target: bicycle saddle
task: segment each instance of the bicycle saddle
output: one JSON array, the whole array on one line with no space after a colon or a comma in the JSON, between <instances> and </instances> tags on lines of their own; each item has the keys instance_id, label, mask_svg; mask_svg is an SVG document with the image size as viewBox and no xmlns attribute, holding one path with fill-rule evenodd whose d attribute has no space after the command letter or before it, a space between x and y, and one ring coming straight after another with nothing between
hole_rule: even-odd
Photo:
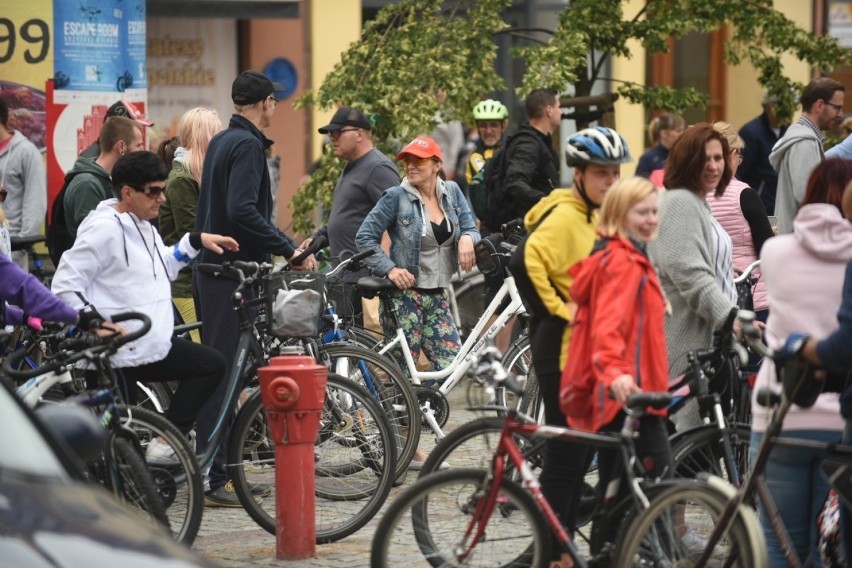
<instances>
[{"instance_id":1,"label":"bicycle saddle","mask_svg":"<svg viewBox=\"0 0 852 568\"><path fill-rule=\"evenodd\" d=\"M362 293L365 298L371 299L382 292L397 289L395 284L385 277L369 276L367 277L363 277L358 279L355 285Z\"/></svg>"},{"instance_id":2,"label":"bicycle saddle","mask_svg":"<svg viewBox=\"0 0 852 568\"><path fill-rule=\"evenodd\" d=\"M10 237L11 250L14 251L24 250L29 248L34 245L45 241L46 237L43 235L34 235L32 236L14 236Z\"/></svg>"}]
</instances>

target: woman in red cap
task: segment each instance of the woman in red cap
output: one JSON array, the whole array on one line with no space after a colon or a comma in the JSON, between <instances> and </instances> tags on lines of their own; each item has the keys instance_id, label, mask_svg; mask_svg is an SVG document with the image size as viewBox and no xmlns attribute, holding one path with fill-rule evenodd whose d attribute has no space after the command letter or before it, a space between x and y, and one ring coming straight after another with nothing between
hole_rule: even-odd
<instances>
[{"instance_id":1,"label":"woman in red cap","mask_svg":"<svg viewBox=\"0 0 852 568\"><path fill-rule=\"evenodd\" d=\"M379 249L380 253L366 259L373 274L387 277L399 288L394 298L413 359L417 362L422 352L434 369L444 369L451 363L460 346L459 335L451 313L446 290L454 273L460 269L468 271L475 265L474 246L480 237L476 227L475 216L457 184L442 178L442 150L432 138L420 136L411 141L396 157L404 163L405 176L400 185L387 189L363 223L356 236L356 244L360 250ZM386 335L394 335L396 329L384 304L381 308L381 322ZM380 243L385 230L390 235L390 255L381 252ZM424 455L418 451L412 463L412 470L422 466ZM397 348L394 354L403 369L407 367L402 354Z\"/></svg>"}]
</instances>

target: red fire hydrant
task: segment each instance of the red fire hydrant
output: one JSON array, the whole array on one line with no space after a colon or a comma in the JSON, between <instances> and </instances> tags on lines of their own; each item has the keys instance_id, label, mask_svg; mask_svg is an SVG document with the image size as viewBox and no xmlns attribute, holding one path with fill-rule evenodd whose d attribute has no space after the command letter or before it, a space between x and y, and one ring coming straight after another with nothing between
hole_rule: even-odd
<instances>
[{"instance_id":1,"label":"red fire hydrant","mask_svg":"<svg viewBox=\"0 0 852 568\"><path fill-rule=\"evenodd\" d=\"M283 560L297 560L316 556L315 493L315 445L324 401L327 378L327 368L317 364L311 356L287 355L270 359L269 366L258 369L261 393L271 433L276 446L276 558Z\"/></svg>"}]
</instances>

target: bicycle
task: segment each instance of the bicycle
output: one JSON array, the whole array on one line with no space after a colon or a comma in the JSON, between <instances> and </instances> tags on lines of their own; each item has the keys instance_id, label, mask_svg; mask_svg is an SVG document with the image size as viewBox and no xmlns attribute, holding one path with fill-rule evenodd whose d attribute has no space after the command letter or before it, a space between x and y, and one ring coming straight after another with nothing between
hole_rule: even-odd
<instances>
[{"instance_id":1,"label":"bicycle","mask_svg":"<svg viewBox=\"0 0 852 568\"><path fill-rule=\"evenodd\" d=\"M331 542L347 536L368 522L384 503L393 481L396 461L394 438L382 408L358 385L340 376L329 374L319 436L316 448L317 543ZM224 435L225 424L233 416L239 393L245 385L256 385L256 369L267 361L262 340L264 334L254 324L261 321L269 333L272 314L267 312L264 318L254 318L257 310L269 312L269 295L276 287L268 285L272 265L235 261L220 265L200 264L199 269L215 276L236 279L239 283L231 297L239 319L239 339L216 426L210 436L207 450L199 459L202 468L209 467ZM274 442L270 436L259 390L255 390L240 407L230 433L226 457L226 467L240 501L251 518L270 533L275 533L275 516L252 493L252 486L262 482L270 485L269 502L275 504L275 486ZM259 287L261 292L255 297L251 292Z\"/></svg>"},{"instance_id":2,"label":"bicycle","mask_svg":"<svg viewBox=\"0 0 852 568\"><path fill-rule=\"evenodd\" d=\"M613 473L613 481L608 486L603 508L597 520L603 526L616 527L647 507L648 502L671 485L673 481L643 480L644 472L633 443L637 418L643 415L647 407L664 408L671 400L669 393L642 393L629 397L626 409L627 417L619 434L595 434L551 426L540 426L531 418L511 409L507 413L499 442L489 470L451 469L421 478L398 497L387 510L376 530L371 553L371 567L380 568L387 566L450 565L548 566L551 552L550 543L552 532L578 567L589 566L541 493L538 482L516 440L517 435L532 438L559 438L619 451L621 470ZM497 360L486 352L476 371L483 379L496 381L517 394L523 389L508 375ZM593 562L606 562L612 547L605 545L603 531L593 531L592 552L595 556ZM630 495L622 501L615 500L623 473ZM521 475L523 487L505 477L504 472L510 466Z\"/></svg>"},{"instance_id":3,"label":"bicycle","mask_svg":"<svg viewBox=\"0 0 852 568\"><path fill-rule=\"evenodd\" d=\"M328 281L346 270L359 270L363 259L371 255L375 251L363 251L341 262L332 270L324 275L317 273L293 273L286 269L273 275L287 286L308 286L325 292L326 302L320 325L322 329L318 339L265 337L260 340L264 342L266 354L273 355L282 345L291 344L299 345L309 354L332 371L365 387L384 411L397 444L396 472L398 477L404 475L420 441L421 424L419 403L413 388L395 362L379 354L371 348L375 341L371 336L337 315L335 306L328 295ZM309 255L319 250L324 244L317 238L302 255Z\"/></svg>"},{"instance_id":4,"label":"bicycle","mask_svg":"<svg viewBox=\"0 0 852 568\"><path fill-rule=\"evenodd\" d=\"M77 361L86 360L93 362L99 367L102 387L112 387L114 383L107 357L116 352L121 346L142 336L150 329L151 321L143 314L130 312L113 316L115 322L139 320L143 325L137 330L122 336L103 338L90 334L64 338L60 341L56 352L47 359L41 367L23 371L18 366L27 355L27 349L21 349L7 357L3 364L4 373L14 380L26 380L15 392L28 407L35 408L43 396L55 385L59 385L66 396L70 396L65 403L78 404L97 411L100 422L108 432L105 449L99 460L88 465L89 476L104 485L123 501L130 503L168 529L170 528L170 515L175 516L177 510L169 511L164 494L160 489L152 472L147 468L139 438L131 427L122 421L122 416L131 412L125 407L119 407L114 389L106 388L77 395L69 368Z\"/></svg>"},{"instance_id":5,"label":"bicycle","mask_svg":"<svg viewBox=\"0 0 852 568\"><path fill-rule=\"evenodd\" d=\"M766 511L767 518L790 566L795 567L802 566L778 511L777 506L768 488L764 474L771 451L776 446L801 448L825 452L827 457L823 462L823 470L830 471L829 482L847 502L851 494L846 485L849 467L852 463L852 446L831 444L783 437L781 430L784 419L798 391L806 386L809 377L803 375L792 382L792 393L785 390L779 395L767 389L758 392L757 399L761 404L774 408L763 439L742 486L734 492L713 480L700 489L701 497L717 511L713 530L707 532L708 546L730 536L740 520L755 513L749 506L758 498ZM627 548L625 554L637 554L644 550L663 547L674 550L677 544L668 532L667 510L674 504L690 497L688 487L673 487L665 499L653 504L644 522L635 524L628 529L629 539L625 540ZM748 343L759 355L781 361L778 355L764 345L753 323L755 316L753 312L741 311L742 333ZM749 565L740 559L747 557L748 551L738 547L724 556L728 566L734 561L743 566ZM692 564L698 567L708 565L711 556L706 552ZM763 533L758 524L757 529L763 539ZM781 373L782 364L775 367Z\"/></svg>"},{"instance_id":6,"label":"bicycle","mask_svg":"<svg viewBox=\"0 0 852 568\"><path fill-rule=\"evenodd\" d=\"M515 316L526 313L523 302L518 293L514 278L503 266L505 279L502 286L466 339L450 364L444 369L433 371L418 371L399 318L399 313L392 295L398 288L385 277L367 277L359 279L356 286L368 298L379 296L388 308L395 330L394 337L386 339L376 347L378 353L388 356L393 348L401 349L405 363L405 367L414 386L421 407L423 424L431 429L439 441L445 436L441 428L446 423L450 410L447 394L461 382L477 355L481 353L497 333ZM538 394L537 384L527 352L529 348L528 339L523 337L515 342L509 352L512 359L505 359L510 369L517 368L527 374L527 391L518 394L517 406L523 410L535 404ZM494 390L494 406L502 412L511 405L507 402L508 390L501 386ZM485 330L486 323L496 314L506 298L510 300L490 326ZM438 388L432 388L423 386L422 381L444 381ZM512 245L506 243L507 250L498 254L505 255L510 254Z\"/></svg>"}]
</instances>

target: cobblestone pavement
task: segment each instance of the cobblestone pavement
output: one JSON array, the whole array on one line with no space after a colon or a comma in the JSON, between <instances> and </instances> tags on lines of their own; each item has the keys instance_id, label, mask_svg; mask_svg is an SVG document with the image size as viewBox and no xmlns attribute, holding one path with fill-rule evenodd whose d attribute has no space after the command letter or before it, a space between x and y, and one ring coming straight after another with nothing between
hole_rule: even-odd
<instances>
[{"instance_id":1,"label":"cobblestone pavement","mask_svg":"<svg viewBox=\"0 0 852 568\"><path fill-rule=\"evenodd\" d=\"M275 559L276 543L275 537L258 526L243 509L224 509L206 508L200 531L193 548L221 566L238 568L264 566L284 566L296 568L327 566L345 566L349 568L363 568L369 566L369 557L371 542L378 521L387 505L402 491L416 480L416 474L411 472L402 486L393 488L385 506L367 525L354 534L338 542L317 546L317 558L298 561L279 561ZM474 414L466 410L467 403L465 394L467 381L456 386L449 396L452 411L444 431L449 432L458 425L474 418ZM421 447L427 451L434 445L434 436L425 428L421 438Z\"/></svg>"}]
</instances>

